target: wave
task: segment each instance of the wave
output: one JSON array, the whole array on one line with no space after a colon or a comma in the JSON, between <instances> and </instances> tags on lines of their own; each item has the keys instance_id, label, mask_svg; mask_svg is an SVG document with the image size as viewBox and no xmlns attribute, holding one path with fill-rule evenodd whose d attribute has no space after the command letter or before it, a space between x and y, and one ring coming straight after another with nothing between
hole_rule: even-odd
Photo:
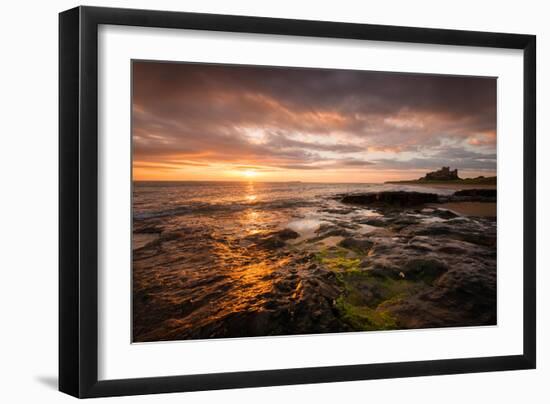
<instances>
[{"instance_id":1,"label":"wave","mask_svg":"<svg viewBox=\"0 0 550 404\"><path fill-rule=\"evenodd\" d=\"M136 212L133 216L134 220L143 220L173 216L177 216L195 214L203 214L219 212L226 212L231 213L251 209L269 210L305 207L316 205L320 201L309 201L294 199L292 200L260 201L245 203L204 203L198 202L187 205L182 205L166 209L153 210L141 212Z\"/></svg>"}]
</instances>

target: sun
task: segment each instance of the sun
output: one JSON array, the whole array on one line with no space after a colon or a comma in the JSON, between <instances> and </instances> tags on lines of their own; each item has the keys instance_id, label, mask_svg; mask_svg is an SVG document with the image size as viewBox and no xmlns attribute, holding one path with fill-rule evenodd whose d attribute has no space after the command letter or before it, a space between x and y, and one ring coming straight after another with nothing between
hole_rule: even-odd
<instances>
[{"instance_id":1,"label":"sun","mask_svg":"<svg viewBox=\"0 0 550 404\"><path fill-rule=\"evenodd\" d=\"M256 176L257 174L257 172L253 170L246 170L241 172L242 175L247 178L252 178Z\"/></svg>"}]
</instances>

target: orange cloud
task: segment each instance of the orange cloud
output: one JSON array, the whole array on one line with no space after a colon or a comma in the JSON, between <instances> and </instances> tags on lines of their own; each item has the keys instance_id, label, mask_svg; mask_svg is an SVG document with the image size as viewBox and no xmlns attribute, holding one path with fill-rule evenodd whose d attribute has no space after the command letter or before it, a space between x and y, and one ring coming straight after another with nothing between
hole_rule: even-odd
<instances>
[{"instance_id":1,"label":"orange cloud","mask_svg":"<svg viewBox=\"0 0 550 404\"><path fill-rule=\"evenodd\" d=\"M264 167L263 172L269 171L270 180L278 178L343 180L375 178L374 171L387 173L392 169L402 172L443 164L455 166L462 170L490 170L495 168L496 138L496 80L492 78L407 74L321 69L279 68L251 66L148 62L133 62L133 113L132 117L134 178L197 179L228 179L227 172L238 166Z\"/></svg>"}]
</instances>

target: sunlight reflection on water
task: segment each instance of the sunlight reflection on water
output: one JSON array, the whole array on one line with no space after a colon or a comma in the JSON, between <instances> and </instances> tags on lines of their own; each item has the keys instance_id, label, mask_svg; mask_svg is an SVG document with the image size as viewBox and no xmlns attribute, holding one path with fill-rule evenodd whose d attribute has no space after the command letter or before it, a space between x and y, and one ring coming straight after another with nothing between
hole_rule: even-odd
<instances>
[{"instance_id":1,"label":"sunlight reflection on water","mask_svg":"<svg viewBox=\"0 0 550 404\"><path fill-rule=\"evenodd\" d=\"M314 234L318 230L322 224L327 224L328 222L317 219L313 219L307 218L309 219L304 219L292 221L287 224L287 227L297 232L303 237L309 236Z\"/></svg>"}]
</instances>

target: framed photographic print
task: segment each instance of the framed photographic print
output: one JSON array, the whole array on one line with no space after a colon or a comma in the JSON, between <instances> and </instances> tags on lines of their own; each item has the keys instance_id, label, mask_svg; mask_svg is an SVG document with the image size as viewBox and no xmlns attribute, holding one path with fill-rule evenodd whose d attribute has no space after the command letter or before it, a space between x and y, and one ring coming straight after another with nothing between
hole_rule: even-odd
<instances>
[{"instance_id":1,"label":"framed photographic print","mask_svg":"<svg viewBox=\"0 0 550 404\"><path fill-rule=\"evenodd\" d=\"M525 35L157 11L80 7L60 13L60 390L79 398L477 372L535 368L535 316L535 36Z\"/></svg>"}]
</instances>

